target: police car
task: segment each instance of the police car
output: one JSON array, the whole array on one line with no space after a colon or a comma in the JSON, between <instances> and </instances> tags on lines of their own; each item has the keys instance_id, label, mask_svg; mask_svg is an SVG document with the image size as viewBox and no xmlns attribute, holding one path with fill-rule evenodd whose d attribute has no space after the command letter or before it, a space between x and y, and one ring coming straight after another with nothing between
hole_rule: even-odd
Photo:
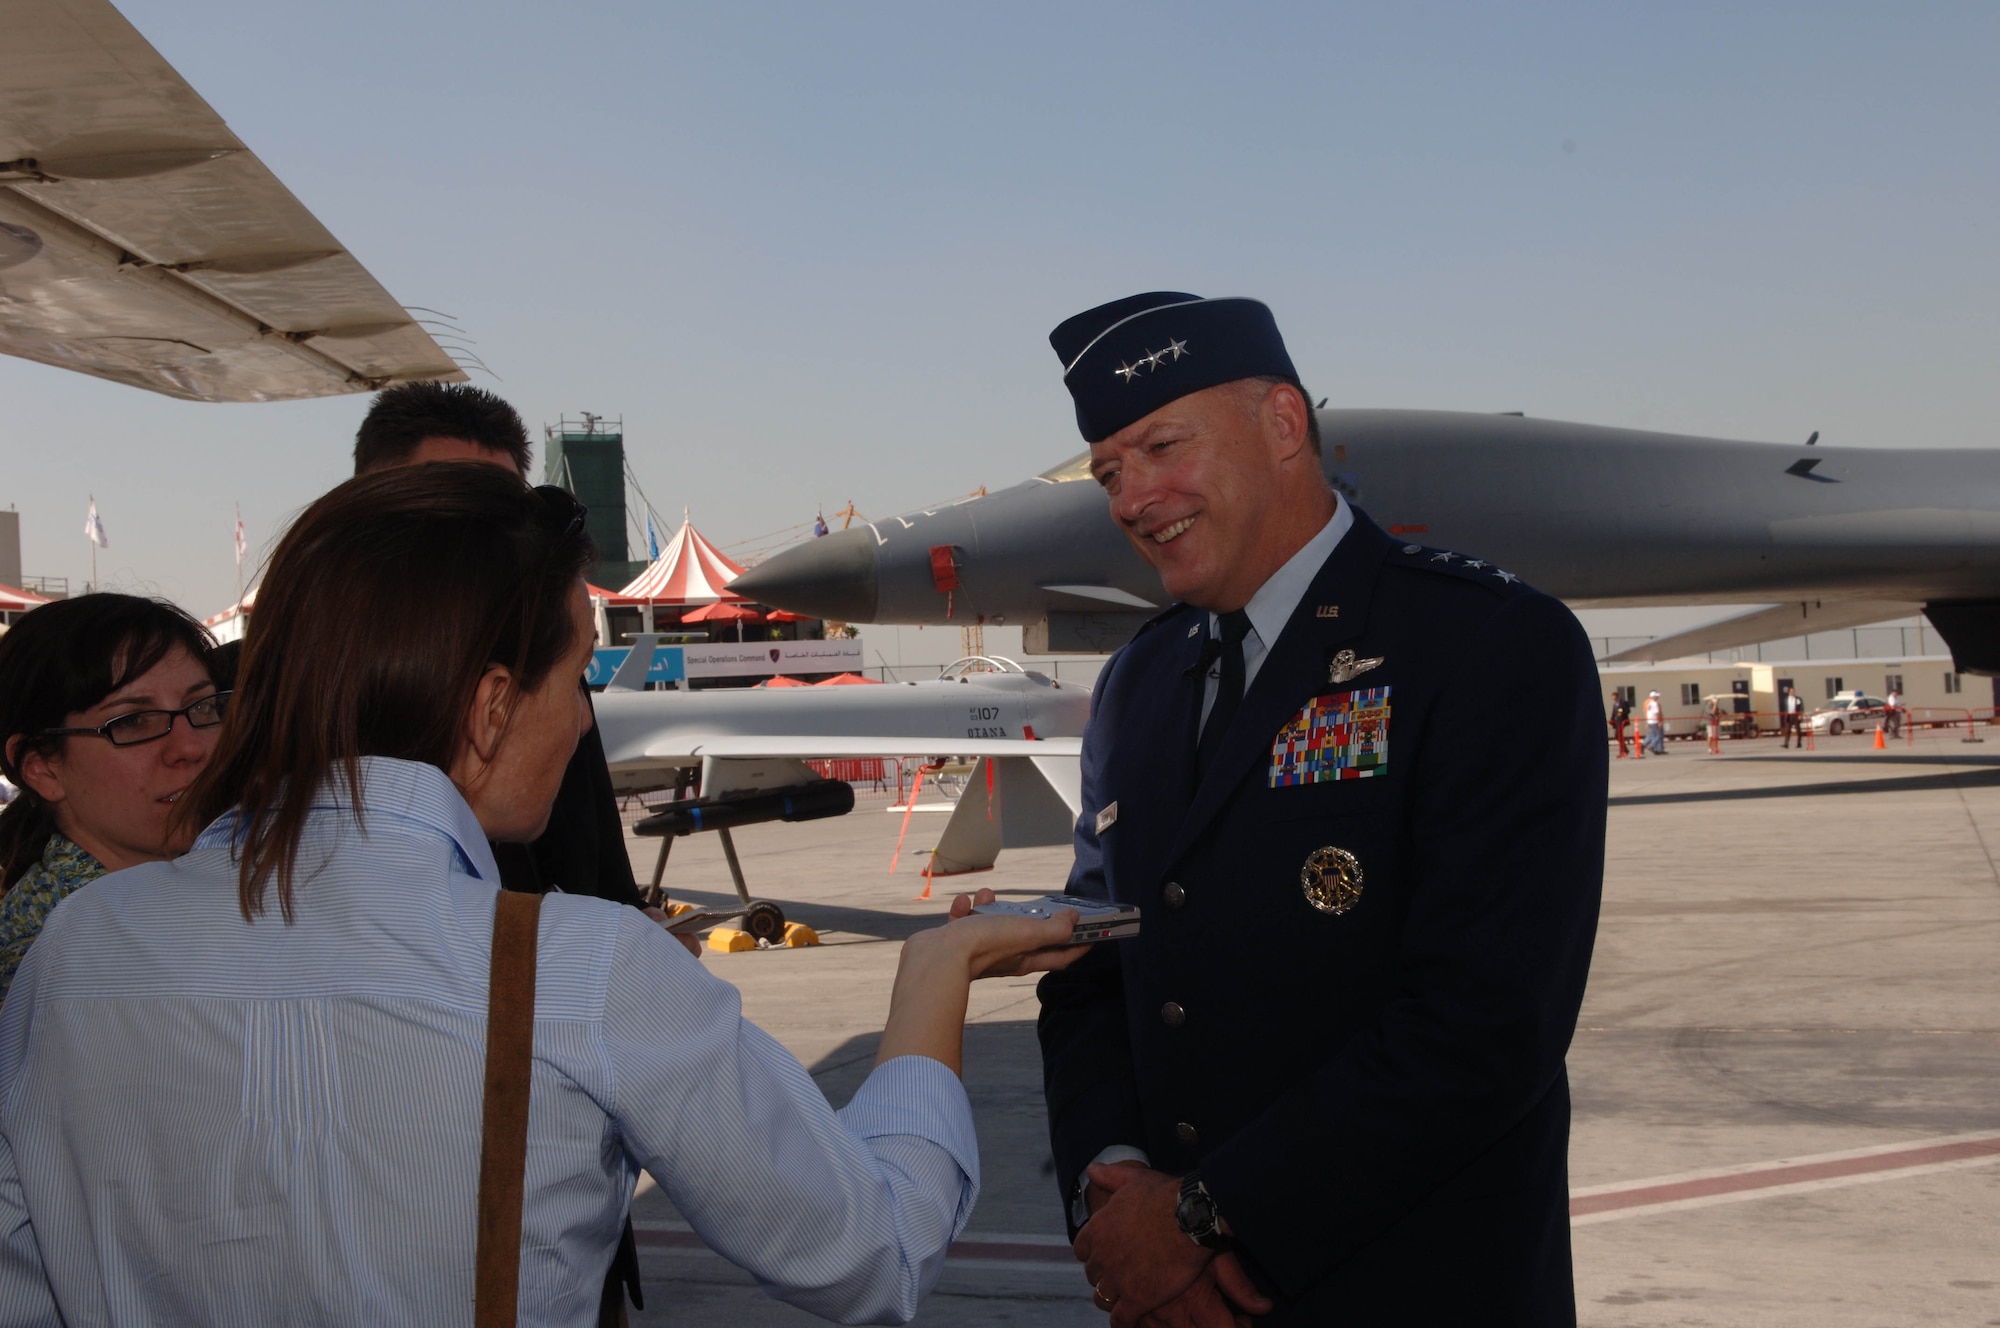
<instances>
[{"instance_id":1,"label":"police car","mask_svg":"<svg viewBox=\"0 0 2000 1328\"><path fill-rule=\"evenodd\" d=\"M1817 734L1839 735L1847 731L1872 732L1877 724L1884 723L1887 709L1886 701L1855 690L1840 693L1824 708L1813 712L1808 719L1812 729Z\"/></svg>"}]
</instances>

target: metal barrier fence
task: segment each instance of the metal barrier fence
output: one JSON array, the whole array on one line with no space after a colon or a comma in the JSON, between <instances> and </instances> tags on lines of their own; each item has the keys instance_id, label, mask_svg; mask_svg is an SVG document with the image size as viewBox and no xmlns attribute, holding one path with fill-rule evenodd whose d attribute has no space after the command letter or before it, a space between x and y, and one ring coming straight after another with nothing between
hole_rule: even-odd
<instances>
[{"instance_id":1,"label":"metal barrier fence","mask_svg":"<svg viewBox=\"0 0 2000 1328\"><path fill-rule=\"evenodd\" d=\"M870 784L879 791L887 789L889 758L845 758L841 759L810 759L805 763L824 779L837 779L853 784Z\"/></svg>"}]
</instances>

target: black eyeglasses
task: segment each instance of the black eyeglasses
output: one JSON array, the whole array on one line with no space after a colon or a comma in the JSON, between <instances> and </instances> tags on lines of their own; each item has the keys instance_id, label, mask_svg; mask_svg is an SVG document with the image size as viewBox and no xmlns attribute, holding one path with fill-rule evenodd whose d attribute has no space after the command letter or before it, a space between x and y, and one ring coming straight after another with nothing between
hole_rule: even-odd
<instances>
[{"instance_id":1,"label":"black eyeglasses","mask_svg":"<svg viewBox=\"0 0 2000 1328\"><path fill-rule=\"evenodd\" d=\"M588 508L566 489L552 485L535 486L534 492L554 521L567 523L563 526L561 539L569 539L584 528Z\"/></svg>"},{"instance_id":2,"label":"black eyeglasses","mask_svg":"<svg viewBox=\"0 0 2000 1328\"><path fill-rule=\"evenodd\" d=\"M171 731L176 717L184 717L191 728L205 728L217 726L223 721L231 691L213 693L177 710L143 710L116 717L95 728L57 728L42 731L38 736L99 736L120 747L143 744L166 737Z\"/></svg>"}]
</instances>

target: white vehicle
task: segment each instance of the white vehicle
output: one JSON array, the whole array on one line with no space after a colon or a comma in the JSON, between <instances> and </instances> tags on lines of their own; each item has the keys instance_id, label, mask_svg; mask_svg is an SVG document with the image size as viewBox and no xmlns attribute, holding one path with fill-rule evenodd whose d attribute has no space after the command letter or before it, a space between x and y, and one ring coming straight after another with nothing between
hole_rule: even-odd
<instances>
[{"instance_id":1,"label":"white vehicle","mask_svg":"<svg viewBox=\"0 0 2000 1328\"><path fill-rule=\"evenodd\" d=\"M1857 690L1838 694L1825 708L1813 712L1809 717L1810 726L1815 734L1839 735L1845 732L1872 732L1876 725L1885 722L1887 707L1884 699L1868 696Z\"/></svg>"}]
</instances>

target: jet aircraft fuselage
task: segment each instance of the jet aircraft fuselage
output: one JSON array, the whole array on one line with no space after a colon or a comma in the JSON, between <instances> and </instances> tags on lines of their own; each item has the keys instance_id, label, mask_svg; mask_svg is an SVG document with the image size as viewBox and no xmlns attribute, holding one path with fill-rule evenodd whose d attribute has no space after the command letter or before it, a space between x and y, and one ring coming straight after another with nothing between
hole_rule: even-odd
<instances>
[{"instance_id":1,"label":"jet aircraft fuselage","mask_svg":"<svg viewBox=\"0 0 2000 1328\"><path fill-rule=\"evenodd\" d=\"M2000 668L2000 450L1852 448L1737 442L1497 415L1401 410L1320 410L1324 472L1339 490L1393 535L1486 559L1576 606L1853 600L1927 607L1969 672ZM1030 649L1112 649L1168 599L1157 575L1116 527L1082 457L1014 488L958 504L867 524L787 550L746 573L731 588L758 600L844 621L890 623L1000 622L1026 627Z\"/></svg>"}]
</instances>

